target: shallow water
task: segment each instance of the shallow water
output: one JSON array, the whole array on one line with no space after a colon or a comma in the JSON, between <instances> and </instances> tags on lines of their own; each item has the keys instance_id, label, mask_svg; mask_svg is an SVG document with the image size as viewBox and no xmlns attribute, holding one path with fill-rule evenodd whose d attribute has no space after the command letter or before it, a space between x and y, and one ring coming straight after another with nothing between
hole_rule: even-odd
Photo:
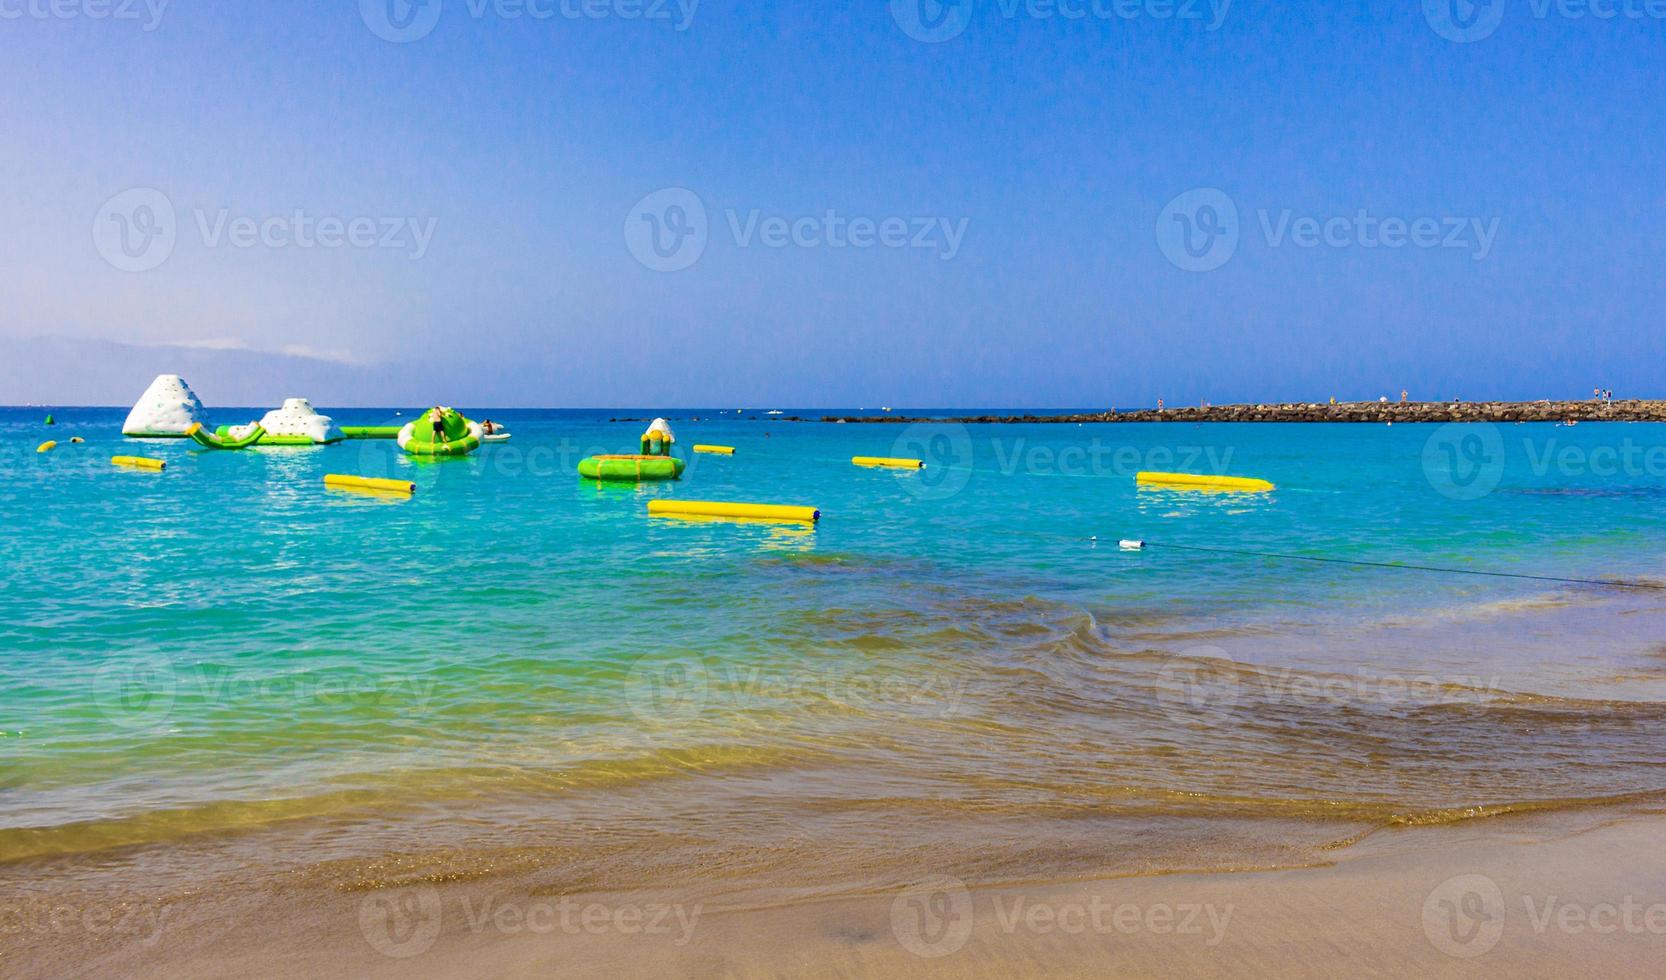
<instances>
[{"instance_id":1,"label":"shallow water","mask_svg":"<svg viewBox=\"0 0 1666 980\"><path fill-rule=\"evenodd\" d=\"M414 462L385 443L213 453L182 441L123 441L120 410L59 410L52 430L34 409L0 410L0 549L11 606L0 636L0 860L53 859L164 841L188 848L248 847L355 886L409 873L462 875L545 868L551 885L691 877L780 883L782 868L820 868L817 888L871 887L922 861L967 877L1001 878L1287 863L1371 827L1447 822L1522 808L1581 806L1666 791L1666 602L1660 591L1183 552L1178 545L1658 584L1666 547L1666 426L1057 425L989 426L789 423L703 410L670 412L680 442L735 445L735 457L695 456L681 483L618 488L580 481L573 468L592 451L633 451L644 411L487 411L515 436L462 461ZM810 504L826 515L818 527L648 519L645 501L659 497ZM1270 495L1138 490L1139 469L1225 472L1274 480ZM420 486L408 501L324 491L325 472L407 477ZM856 469L854 454L923 456L924 472ZM110 467L115 452L168 459L160 475ZM392 411L338 410L341 424L397 423ZM257 418L259 410L214 410L215 422ZM1118 550L1121 537L1153 542L1140 553Z\"/></svg>"}]
</instances>

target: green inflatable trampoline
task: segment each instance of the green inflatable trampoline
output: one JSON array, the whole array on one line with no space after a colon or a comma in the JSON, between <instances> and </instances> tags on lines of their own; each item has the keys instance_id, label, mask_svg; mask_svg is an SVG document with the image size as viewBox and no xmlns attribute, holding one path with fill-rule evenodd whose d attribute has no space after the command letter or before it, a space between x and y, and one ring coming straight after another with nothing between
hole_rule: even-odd
<instances>
[{"instance_id":1,"label":"green inflatable trampoline","mask_svg":"<svg viewBox=\"0 0 1666 980\"><path fill-rule=\"evenodd\" d=\"M466 455L480 446L483 433L480 424L467 419L453 409L439 406L426 411L414 421L404 426L398 433L397 445L410 455L439 457Z\"/></svg>"},{"instance_id":2,"label":"green inflatable trampoline","mask_svg":"<svg viewBox=\"0 0 1666 980\"><path fill-rule=\"evenodd\" d=\"M585 458L577 468L583 478L607 481L632 482L671 480L679 479L686 466L685 461L671 455L674 435L665 419L656 419L640 438L641 450L639 454L598 455Z\"/></svg>"}]
</instances>

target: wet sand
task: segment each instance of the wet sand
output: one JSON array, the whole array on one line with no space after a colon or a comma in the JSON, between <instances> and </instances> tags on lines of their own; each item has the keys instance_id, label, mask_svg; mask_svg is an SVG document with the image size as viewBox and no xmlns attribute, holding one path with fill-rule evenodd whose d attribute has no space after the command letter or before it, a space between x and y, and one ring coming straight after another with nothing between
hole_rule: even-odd
<instances>
[{"instance_id":1,"label":"wet sand","mask_svg":"<svg viewBox=\"0 0 1666 980\"><path fill-rule=\"evenodd\" d=\"M0 966L7 977L123 976L150 977L489 977L784 976L877 977L1368 975L1471 976L1653 976L1666 950L1666 811L1645 807L1482 819L1439 827L1378 830L1305 867L979 886L920 867L911 886L879 888L835 899L797 900L790 882L740 889L549 890L527 874L454 881L441 873L348 888L287 874L252 885L245 870L225 869L169 896L100 892L93 861L82 889L54 888L29 902L9 901L0 938Z\"/></svg>"}]
</instances>

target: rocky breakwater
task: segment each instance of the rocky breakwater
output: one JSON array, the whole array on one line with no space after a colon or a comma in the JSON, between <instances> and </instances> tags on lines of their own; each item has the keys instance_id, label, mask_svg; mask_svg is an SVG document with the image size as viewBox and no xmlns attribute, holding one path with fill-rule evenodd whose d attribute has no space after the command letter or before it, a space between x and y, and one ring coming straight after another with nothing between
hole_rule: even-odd
<instances>
[{"instance_id":1,"label":"rocky breakwater","mask_svg":"<svg viewBox=\"0 0 1666 980\"><path fill-rule=\"evenodd\" d=\"M823 416L820 422L895 423L948 422L968 424L1009 423L1200 422L1299 422L1390 423L1625 421L1666 421L1666 400L1631 400L1603 402L1592 399L1579 401L1481 402L1420 402L1264 403L1142 409L1070 414L942 417L878 416Z\"/></svg>"}]
</instances>

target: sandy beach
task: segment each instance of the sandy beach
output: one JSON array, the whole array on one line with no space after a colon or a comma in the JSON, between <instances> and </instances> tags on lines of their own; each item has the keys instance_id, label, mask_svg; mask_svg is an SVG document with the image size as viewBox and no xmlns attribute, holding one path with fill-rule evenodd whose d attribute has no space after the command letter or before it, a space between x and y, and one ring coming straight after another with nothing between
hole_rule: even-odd
<instances>
[{"instance_id":1,"label":"sandy beach","mask_svg":"<svg viewBox=\"0 0 1666 980\"><path fill-rule=\"evenodd\" d=\"M416 878L361 890L309 886L305 874L281 876L263 887L218 882L175 894L103 894L90 867L85 891L53 888L33 901L6 907L0 957L8 977L122 976L200 978L227 976L402 977L669 976L981 977L1242 976L1247 972L1309 977L1345 975L1651 977L1666 947L1666 812L1654 806L1477 820L1444 827L1381 831L1341 847L1308 867L981 885L922 870L914 885L824 900L796 901L789 883L725 894L669 887L616 891L549 891L513 874L470 881Z\"/></svg>"}]
</instances>

